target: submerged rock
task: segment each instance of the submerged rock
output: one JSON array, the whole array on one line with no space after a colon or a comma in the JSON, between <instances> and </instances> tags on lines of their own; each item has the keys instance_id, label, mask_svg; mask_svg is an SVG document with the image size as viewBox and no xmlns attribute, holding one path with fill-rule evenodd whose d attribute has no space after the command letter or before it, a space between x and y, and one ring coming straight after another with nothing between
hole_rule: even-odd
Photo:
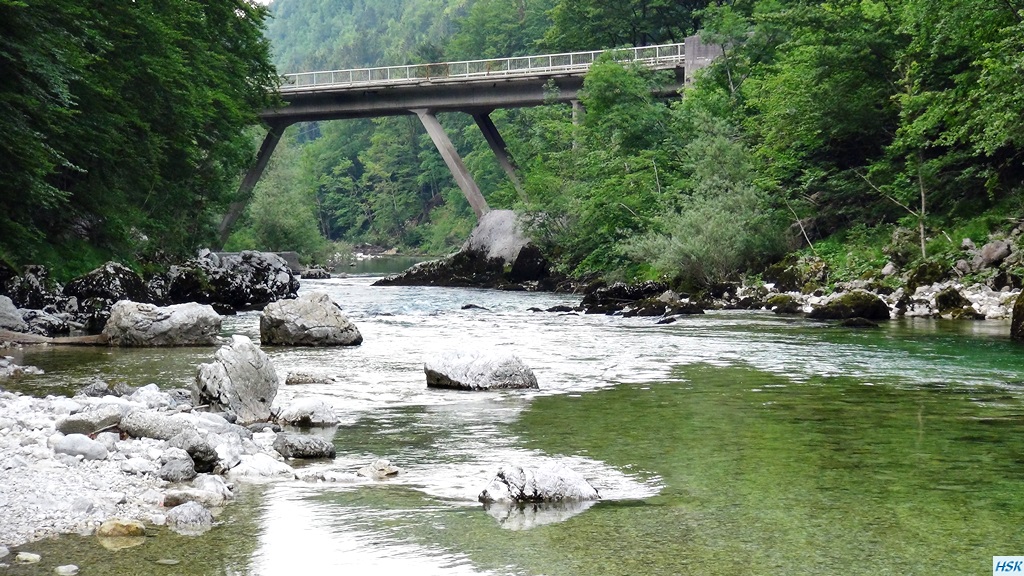
<instances>
[{"instance_id":1,"label":"submerged rock","mask_svg":"<svg viewBox=\"0 0 1024 576\"><path fill-rule=\"evenodd\" d=\"M362 336L355 326L342 312L339 306L326 294L318 292L305 293L294 300L282 300L267 305L260 316L260 333L262 345L308 346L348 346L357 345L362 342Z\"/></svg>"},{"instance_id":2,"label":"submerged rock","mask_svg":"<svg viewBox=\"0 0 1024 576\"><path fill-rule=\"evenodd\" d=\"M103 522L97 529L95 535L100 538L111 537L142 537L146 536L146 528L140 521L127 519L113 519Z\"/></svg>"},{"instance_id":3,"label":"submerged rock","mask_svg":"<svg viewBox=\"0 0 1024 576\"><path fill-rule=\"evenodd\" d=\"M228 411L236 416L239 424L268 420L271 415L270 407L277 393L278 379L276 371L268 356L260 350L245 336L235 335L229 344L218 350L213 363L199 365L192 391L193 403L197 405L208 404L212 409Z\"/></svg>"},{"instance_id":4,"label":"submerged rock","mask_svg":"<svg viewBox=\"0 0 1024 576\"><path fill-rule=\"evenodd\" d=\"M221 318L211 306L194 303L188 303L162 307L150 304L127 301L118 301L112 308L103 332L111 346L142 347L207 346L217 344L217 336L221 328Z\"/></svg>"},{"instance_id":5,"label":"submerged rock","mask_svg":"<svg viewBox=\"0 0 1024 576\"><path fill-rule=\"evenodd\" d=\"M185 503L175 507L168 511L167 516L168 526L174 531L180 534L189 535L198 535L207 531L212 528L213 520L213 516L211 512L195 501Z\"/></svg>"},{"instance_id":6,"label":"submerged rock","mask_svg":"<svg viewBox=\"0 0 1024 576\"><path fill-rule=\"evenodd\" d=\"M391 464L389 460L385 459L378 459L372 463L358 470L357 475L379 480L398 475L401 469Z\"/></svg>"},{"instance_id":7,"label":"submerged rock","mask_svg":"<svg viewBox=\"0 0 1024 576\"><path fill-rule=\"evenodd\" d=\"M486 512L498 522L501 528L515 531L528 530L536 527L565 521L584 512L597 502L593 500L587 501L567 501L523 504L512 502L492 502L484 505Z\"/></svg>"},{"instance_id":8,"label":"submerged rock","mask_svg":"<svg viewBox=\"0 0 1024 576\"><path fill-rule=\"evenodd\" d=\"M581 475L560 462L554 462L535 467L526 467L510 464L501 467L494 478L477 498L483 503L500 502L533 503L598 500L600 496L597 490Z\"/></svg>"},{"instance_id":9,"label":"submerged rock","mask_svg":"<svg viewBox=\"0 0 1024 576\"><path fill-rule=\"evenodd\" d=\"M428 387L464 390L515 389L539 388L534 372L516 356L509 354L487 354L479 352L450 352L426 361L424 368Z\"/></svg>"}]
</instances>

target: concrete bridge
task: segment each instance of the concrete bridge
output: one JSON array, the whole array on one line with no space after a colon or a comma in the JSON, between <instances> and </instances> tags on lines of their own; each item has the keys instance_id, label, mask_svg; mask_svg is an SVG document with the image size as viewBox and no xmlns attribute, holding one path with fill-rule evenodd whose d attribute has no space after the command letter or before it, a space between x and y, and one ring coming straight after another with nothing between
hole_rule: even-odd
<instances>
[{"instance_id":1,"label":"concrete bridge","mask_svg":"<svg viewBox=\"0 0 1024 576\"><path fill-rule=\"evenodd\" d=\"M554 103L572 103L575 112L585 73L606 50L522 57L373 68L309 72L285 75L280 94L286 106L264 111L260 116L269 129L259 151L256 163L244 176L235 202L224 217L219 228L220 245L224 244L285 129L292 124L303 122L415 114L421 121L478 218L489 210L485 199L436 117L437 112L462 112L472 115L502 167L518 191L522 192L515 165L500 134L488 115L495 109L536 106ZM675 95L696 70L704 67L722 52L718 47L701 44L699 37L692 36L683 43L610 50L617 61L640 63L653 69L673 72L673 81L661 89L663 95Z\"/></svg>"}]
</instances>

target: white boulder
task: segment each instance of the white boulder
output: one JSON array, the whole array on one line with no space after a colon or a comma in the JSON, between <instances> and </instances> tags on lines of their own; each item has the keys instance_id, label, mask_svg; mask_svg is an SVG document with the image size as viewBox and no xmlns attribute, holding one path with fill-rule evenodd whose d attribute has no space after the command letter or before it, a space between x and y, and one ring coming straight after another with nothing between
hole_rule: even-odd
<instances>
[{"instance_id":1,"label":"white boulder","mask_svg":"<svg viewBox=\"0 0 1024 576\"><path fill-rule=\"evenodd\" d=\"M293 402L278 412L275 418L279 423L302 427L326 427L338 425L338 418L332 405L323 400L315 398L303 398Z\"/></svg>"},{"instance_id":2,"label":"white boulder","mask_svg":"<svg viewBox=\"0 0 1024 576\"><path fill-rule=\"evenodd\" d=\"M234 413L239 423L244 424L268 420L271 415L271 405L277 392L278 384L277 373L270 359L245 336L234 335L230 343L217 350L214 363L199 365L192 391L193 403L197 405L208 404L213 410L224 410Z\"/></svg>"},{"instance_id":3,"label":"white boulder","mask_svg":"<svg viewBox=\"0 0 1024 576\"><path fill-rule=\"evenodd\" d=\"M509 354L491 354L476 352L450 352L426 361L424 368L428 387L464 390L515 389L538 388L537 380L532 370L516 356Z\"/></svg>"},{"instance_id":4,"label":"white boulder","mask_svg":"<svg viewBox=\"0 0 1024 576\"><path fill-rule=\"evenodd\" d=\"M216 344L218 334L221 328L221 318L211 306L194 303L187 303L161 307L155 305L124 300L113 304L110 317L103 329L103 333L111 346L141 347L207 346Z\"/></svg>"},{"instance_id":5,"label":"white boulder","mask_svg":"<svg viewBox=\"0 0 1024 576\"><path fill-rule=\"evenodd\" d=\"M280 300L269 304L264 308L260 320L260 333L262 345L312 346L346 346L357 345L362 342L362 336L356 327L342 312L339 306L326 294L318 292L310 292L291 300Z\"/></svg>"}]
</instances>

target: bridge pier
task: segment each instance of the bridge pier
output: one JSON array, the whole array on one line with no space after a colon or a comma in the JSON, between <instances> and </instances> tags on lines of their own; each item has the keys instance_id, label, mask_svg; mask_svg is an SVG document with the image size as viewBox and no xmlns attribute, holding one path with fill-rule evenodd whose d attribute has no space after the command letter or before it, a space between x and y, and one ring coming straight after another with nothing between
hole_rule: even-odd
<instances>
[{"instance_id":1,"label":"bridge pier","mask_svg":"<svg viewBox=\"0 0 1024 576\"><path fill-rule=\"evenodd\" d=\"M488 212L489 208L481 192L443 128L432 111L425 109L410 110L417 115L446 163L473 210L478 219Z\"/></svg>"},{"instance_id":2,"label":"bridge pier","mask_svg":"<svg viewBox=\"0 0 1024 576\"><path fill-rule=\"evenodd\" d=\"M265 170L270 158L280 139L287 125L281 124L271 125L258 153L256 162L245 174L236 195L236 201L231 203L218 228L217 250L222 249L230 235L233 226L244 210L251 196L253 189Z\"/></svg>"},{"instance_id":3,"label":"bridge pier","mask_svg":"<svg viewBox=\"0 0 1024 576\"><path fill-rule=\"evenodd\" d=\"M518 175L518 169L508 151L506 143L491 119L488 112L473 113L473 117L499 163L508 176L522 201L528 201L523 187Z\"/></svg>"}]
</instances>

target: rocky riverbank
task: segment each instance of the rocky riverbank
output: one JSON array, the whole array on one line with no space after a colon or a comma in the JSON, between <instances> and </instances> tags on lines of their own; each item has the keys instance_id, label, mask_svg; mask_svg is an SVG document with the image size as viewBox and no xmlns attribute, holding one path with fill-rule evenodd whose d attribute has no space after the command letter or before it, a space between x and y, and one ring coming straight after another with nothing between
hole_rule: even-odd
<instances>
[{"instance_id":1,"label":"rocky riverbank","mask_svg":"<svg viewBox=\"0 0 1024 576\"><path fill-rule=\"evenodd\" d=\"M245 338L237 337L220 351L213 363L200 366L194 388L161 390L153 383L142 387L93 385L70 397L51 396L36 398L0 389L0 500L0 546L16 546L59 533L103 534L104 523L115 521L169 526L173 530L190 534L201 533L211 526L214 517L233 496L233 483L303 477L289 463L296 459L333 458L334 446L320 436L286 429L292 425L329 427L338 424L331 406L307 398L288 406L271 406L279 379L270 362L254 362L255 355L267 359ZM255 384L270 387L258 396L248 388L258 371L272 381ZM13 375L34 370L15 366L10 358L3 358L4 373ZM218 412L209 411L214 380L222 394ZM265 421L239 425L258 411ZM262 400L260 408L252 408L253 398Z\"/></svg>"}]
</instances>

